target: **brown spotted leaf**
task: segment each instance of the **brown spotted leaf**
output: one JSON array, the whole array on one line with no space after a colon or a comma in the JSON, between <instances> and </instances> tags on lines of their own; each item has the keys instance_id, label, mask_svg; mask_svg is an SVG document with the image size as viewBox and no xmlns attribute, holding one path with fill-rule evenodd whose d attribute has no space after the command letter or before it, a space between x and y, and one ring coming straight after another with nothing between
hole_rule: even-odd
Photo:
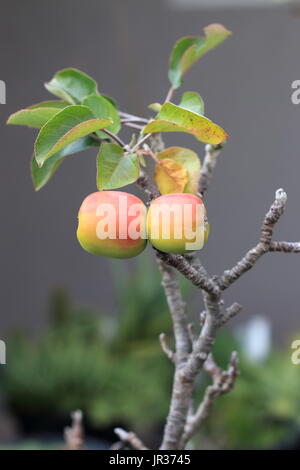
<instances>
[{"instance_id":1,"label":"brown spotted leaf","mask_svg":"<svg viewBox=\"0 0 300 470\"><path fill-rule=\"evenodd\" d=\"M214 145L218 144L224 141L228 136L226 132L221 127L214 123L206 117L191 111L175 105L173 103L167 102L162 107L155 120L146 125L142 132L143 133L170 132L183 132L191 134L195 136L197 140Z\"/></svg>"}]
</instances>

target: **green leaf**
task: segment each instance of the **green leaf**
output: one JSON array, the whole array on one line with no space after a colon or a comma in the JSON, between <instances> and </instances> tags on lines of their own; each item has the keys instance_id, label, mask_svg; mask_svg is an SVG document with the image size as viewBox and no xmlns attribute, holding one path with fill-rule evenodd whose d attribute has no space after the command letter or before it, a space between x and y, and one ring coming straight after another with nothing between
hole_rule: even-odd
<instances>
[{"instance_id":1,"label":"green leaf","mask_svg":"<svg viewBox=\"0 0 300 470\"><path fill-rule=\"evenodd\" d=\"M160 103L156 102L154 103L152 103L148 105L148 108L156 112L159 112L161 109L162 105Z\"/></svg>"},{"instance_id":2,"label":"green leaf","mask_svg":"<svg viewBox=\"0 0 300 470\"><path fill-rule=\"evenodd\" d=\"M146 167L146 163L144 155L141 153L139 153L138 156L140 165L144 167Z\"/></svg>"},{"instance_id":3,"label":"green leaf","mask_svg":"<svg viewBox=\"0 0 300 470\"><path fill-rule=\"evenodd\" d=\"M185 37L178 40L172 51L169 62L169 79L174 89L179 88L182 83L182 79L184 75L194 63L198 61L202 57L210 50L214 48L220 44L231 35L231 32L229 31L223 26L219 24L212 24L204 28L205 37Z\"/></svg>"},{"instance_id":4,"label":"green leaf","mask_svg":"<svg viewBox=\"0 0 300 470\"><path fill-rule=\"evenodd\" d=\"M34 156L32 157L31 166L31 171L33 184L36 191L40 190L51 178L58 168L66 156L79 152L93 146L100 146L92 137L87 136L77 140L68 145L48 159L40 169L38 166L36 160Z\"/></svg>"},{"instance_id":5,"label":"green leaf","mask_svg":"<svg viewBox=\"0 0 300 470\"><path fill-rule=\"evenodd\" d=\"M135 182L139 176L139 165L138 156L135 154L124 154L123 149L116 144L107 143L103 143L100 148L97 161L97 186L99 190L108 189L114 189L122 187Z\"/></svg>"},{"instance_id":6,"label":"green leaf","mask_svg":"<svg viewBox=\"0 0 300 470\"><path fill-rule=\"evenodd\" d=\"M84 98L89 95L97 92L97 84L91 77L84 73L76 69L69 68L60 71L55 74L51 81L45 84L46 89L55 95L61 98L71 104L77 104L81 103Z\"/></svg>"},{"instance_id":7,"label":"green leaf","mask_svg":"<svg viewBox=\"0 0 300 470\"><path fill-rule=\"evenodd\" d=\"M73 105L65 108L60 111L42 127L37 137L35 144L35 157L40 168L46 160L68 145L80 138L112 124L112 121L107 119L96 119L88 107L79 105Z\"/></svg>"},{"instance_id":8,"label":"green leaf","mask_svg":"<svg viewBox=\"0 0 300 470\"><path fill-rule=\"evenodd\" d=\"M168 160L172 160L176 162L186 169L188 181L187 182L183 189L183 192L188 193L196 194L198 191L198 185L200 177L201 164L198 155L190 149L179 147L170 147L156 154L157 159L161 161ZM158 189L162 192L160 188Z\"/></svg>"},{"instance_id":9,"label":"green leaf","mask_svg":"<svg viewBox=\"0 0 300 470\"><path fill-rule=\"evenodd\" d=\"M60 111L60 109L51 107L48 108L44 107L37 108L31 109L29 108L21 110L11 115L8 119L7 124L20 125L24 125L30 127L37 128L41 128L48 121Z\"/></svg>"},{"instance_id":10,"label":"green leaf","mask_svg":"<svg viewBox=\"0 0 300 470\"><path fill-rule=\"evenodd\" d=\"M55 108L62 109L70 105L68 102L61 100L46 100L48 101L43 101L39 103L29 106L28 109L43 108L43 107L50 108Z\"/></svg>"},{"instance_id":11,"label":"green leaf","mask_svg":"<svg viewBox=\"0 0 300 470\"><path fill-rule=\"evenodd\" d=\"M209 143L215 145L224 141L228 136L222 128L205 117L168 102L162 106L160 113L157 115L157 119L152 121L143 128L142 133L173 132L185 132L194 135L199 140L205 143Z\"/></svg>"},{"instance_id":12,"label":"green leaf","mask_svg":"<svg viewBox=\"0 0 300 470\"><path fill-rule=\"evenodd\" d=\"M203 115L204 115L205 106L202 97L196 92L186 92L182 94L181 100L179 106L186 109L198 114Z\"/></svg>"},{"instance_id":13,"label":"green leaf","mask_svg":"<svg viewBox=\"0 0 300 470\"><path fill-rule=\"evenodd\" d=\"M94 94L87 97L83 100L83 105L87 106L92 111L93 115L97 118L109 119L114 123L106 128L116 135L120 131L121 125L120 118L119 114L117 110L109 100L99 95Z\"/></svg>"},{"instance_id":14,"label":"green leaf","mask_svg":"<svg viewBox=\"0 0 300 470\"><path fill-rule=\"evenodd\" d=\"M100 95L103 97L107 100L116 108L118 108L118 106L116 100L110 96L105 94Z\"/></svg>"}]
</instances>

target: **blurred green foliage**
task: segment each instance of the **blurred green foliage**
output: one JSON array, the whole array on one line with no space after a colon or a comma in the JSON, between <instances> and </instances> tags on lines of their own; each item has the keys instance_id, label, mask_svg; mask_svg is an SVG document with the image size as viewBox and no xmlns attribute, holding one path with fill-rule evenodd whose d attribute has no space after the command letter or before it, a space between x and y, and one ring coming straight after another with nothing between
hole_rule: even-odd
<instances>
[{"instance_id":1,"label":"blurred green foliage","mask_svg":"<svg viewBox=\"0 0 300 470\"><path fill-rule=\"evenodd\" d=\"M114 316L104 314L98 315L84 309L75 309L64 291L57 291L51 300L50 311L50 326L38 342L28 338L21 332L15 333L8 343L9 367L5 368L1 381L1 387L13 408L20 414L38 413L68 416L71 410L81 408L92 423L99 426L105 426L117 422L126 422L130 425L137 426L142 425L145 415L150 426L162 420L167 412L172 376L172 368L161 351L157 335L162 331L170 331L170 320L166 302L160 287L159 275L153 277L153 268L147 258L143 256L143 263L136 266L132 273L128 272L113 271L119 314Z\"/></svg>"},{"instance_id":2,"label":"blurred green foliage","mask_svg":"<svg viewBox=\"0 0 300 470\"><path fill-rule=\"evenodd\" d=\"M300 445L300 368L291 363L290 353L282 351L278 352L273 351L265 362L257 363L250 362L241 354L240 367L241 374L234 389L229 394L219 398L207 423L206 430L212 441L222 447L234 449L264 449L279 446L288 446Z\"/></svg>"},{"instance_id":3,"label":"blurred green foliage","mask_svg":"<svg viewBox=\"0 0 300 470\"><path fill-rule=\"evenodd\" d=\"M15 411L20 414L68 416L71 410L81 408L91 423L100 428L123 422L134 429L144 428L146 419L148 429L162 425L168 410L173 368L160 349L158 338L159 332L171 333L171 325L167 305L160 284L160 278L150 259L144 256L128 272L128 266L112 263L112 277L114 282L117 306L115 314L97 314L85 309L75 309L64 291L57 291L50 301L50 326L38 341L33 341L20 332L14 334L8 343L9 366L2 369L1 388ZM291 364L290 351L272 352L266 362L254 363L246 359L237 340L228 331L222 330L214 348L214 355L219 365L226 368L232 349L239 352L241 374L233 391L229 394L219 398L203 429L194 440L196 448L272 448L300 431L300 368ZM200 375L196 400L200 401L204 388L209 384L209 378ZM189 286L183 281L183 290L188 293Z\"/></svg>"},{"instance_id":4,"label":"blurred green foliage","mask_svg":"<svg viewBox=\"0 0 300 470\"><path fill-rule=\"evenodd\" d=\"M9 450L13 451L18 450L47 450L45 451L54 450L62 450L64 445L63 441L59 442L50 443L46 443L38 440L32 440L28 439L30 440L25 440L11 444L0 445L0 451L5 450Z\"/></svg>"}]
</instances>

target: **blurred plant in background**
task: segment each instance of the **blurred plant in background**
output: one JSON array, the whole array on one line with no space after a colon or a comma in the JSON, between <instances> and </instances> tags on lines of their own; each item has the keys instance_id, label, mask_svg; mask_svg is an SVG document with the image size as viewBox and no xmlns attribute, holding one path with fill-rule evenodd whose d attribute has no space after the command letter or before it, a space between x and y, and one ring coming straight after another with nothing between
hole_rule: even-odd
<instances>
[{"instance_id":1,"label":"blurred plant in background","mask_svg":"<svg viewBox=\"0 0 300 470\"><path fill-rule=\"evenodd\" d=\"M168 409L168 401L172 378L172 367L161 351L157 336L162 332L171 332L171 325L167 307L159 279L151 260L145 256L136 262L131 272L125 267L123 272L119 263L111 265L118 308L117 314L109 315L105 311L98 315L86 309L74 308L65 291L58 289L51 298L49 327L38 341L30 340L23 332L15 332L8 341L9 366L1 369L0 386L11 408L21 421L30 422L34 431L34 423L44 418L46 430L49 426L50 416L54 421L67 420L71 410L79 408L83 410L87 420L94 429L101 429L123 423L134 429L154 433L161 429ZM293 365L287 353L272 350L259 360L254 360L247 350L250 339L245 340L245 334L237 336L225 330L218 337L214 350L214 356L220 367L225 367L232 350L239 351L241 374L233 391L219 399L203 430L193 441L197 448L273 448L288 440L288 445L293 445L299 436L300 422L300 401L299 397L300 379L299 369ZM198 401L208 380L201 376L198 383ZM188 293L188 284L183 281L183 289ZM253 338L253 329L246 327L250 331ZM133 295L130 287L135 286Z\"/></svg>"},{"instance_id":2,"label":"blurred plant in background","mask_svg":"<svg viewBox=\"0 0 300 470\"><path fill-rule=\"evenodd\" d=\"M101 311L101 316L84 309L75 309L64 290L59 290L52 296L50 308L50 324L48 329L38 342L33 342L21 332L13 333L8 344L10 366L6 368L1 379L1 388L5 393L13 409L21 416L36 416L43 415L68 416L72 409L81 408L90 422L96 426L106 426L116 422L123 422L138 426L143 424L145 412L149 414L148 426L160 421L168 410L168 394L171 383L172 371L167 360L161 353L158 336L162 329L167 331L171 326L166 304L160 288L158 276L153 276L153 270L146 266L143 258L143 265L138 265L132 275L126 272L124 276L115 275L115 290L120 310L118 316L113 319ZM127 286L128 282L135 285L135 296Z\"/></svg>"},{"instance_id":3,"label":"blurred plant in background","mask_svg":"<svg viewBox=\"0 0 300 470\"><path fill-rule=\"evenodd\" d=\"M272 351L267 360L260 363L248 361L242 354L240 362L240 376L230 398L224 395L216 404L206 424L206 435L204 429L198 437L198 445L221 448L252 449L288 448L300 448L300 400L299 396L300 378L299 370L291 363L289 355L282 352Z\"/></svg>"}]
</instances>

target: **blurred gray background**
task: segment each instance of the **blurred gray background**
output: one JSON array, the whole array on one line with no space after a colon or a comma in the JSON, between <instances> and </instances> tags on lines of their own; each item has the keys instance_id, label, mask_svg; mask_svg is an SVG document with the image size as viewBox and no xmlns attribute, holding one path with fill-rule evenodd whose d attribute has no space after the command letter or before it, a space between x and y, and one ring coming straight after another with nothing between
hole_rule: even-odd
<instances>
[{"instance_id":1,"label":"blurred gray background","mask_svg":"<svg viewBox=\"0 0 300 470\"><path fill-rule=\"evenodd\" d=\"M295 9L288 5L220 8L208 8L207 2L189 1L186 9L184 1L102 0L53 0L49 2L33 0L2 0L0 19L0 78L7 83L7 104L0 106L0 127L1 149L0 167L1 227L0 338L4 339L11 327L22 326L34 335L45 326L49 293L55 286L64 285L69 289L75 302L109 311L114 307L114 294L111 287L110 270L106 259L94 257L81 250L75 237L77 212L83 198L95 189L95 151L82 153L65 161L52 181L38 193L34 192L30 178L29 165L35 132L31 129L4 126L7 116L20 108L51 97L42 86L58 69L70 66L79 68L98 79L101 91L116 97L122 110L149 115L147 104L164 99L168 86L167 63L172 44L182 35L199 35L204 26L212 22L220 22L233 31L233 36L220 47L206 56L188 73L182 90L199 90L206 103L206 114L225 128L231 138L220 157L206 202L212 230L209 242L201 256L211 273L219 273L236 262L242 254L256 243L262 218L273 199L275 190L281 186L288 192L288 210L276 229L276 239L299 240L300 107L291 104L291 82L300 78L300 18ZM286 338L293 332L300 331L299 306L300 256L276 254L266 256L226 294L227 302L236 300L244 305L243 318L249 318L251 314L264 314L271 317L276 339ZM189 136L173 134L166 138L167 144L187 146L203 155L203 145Z\"/></svg>"}]
</instances>

